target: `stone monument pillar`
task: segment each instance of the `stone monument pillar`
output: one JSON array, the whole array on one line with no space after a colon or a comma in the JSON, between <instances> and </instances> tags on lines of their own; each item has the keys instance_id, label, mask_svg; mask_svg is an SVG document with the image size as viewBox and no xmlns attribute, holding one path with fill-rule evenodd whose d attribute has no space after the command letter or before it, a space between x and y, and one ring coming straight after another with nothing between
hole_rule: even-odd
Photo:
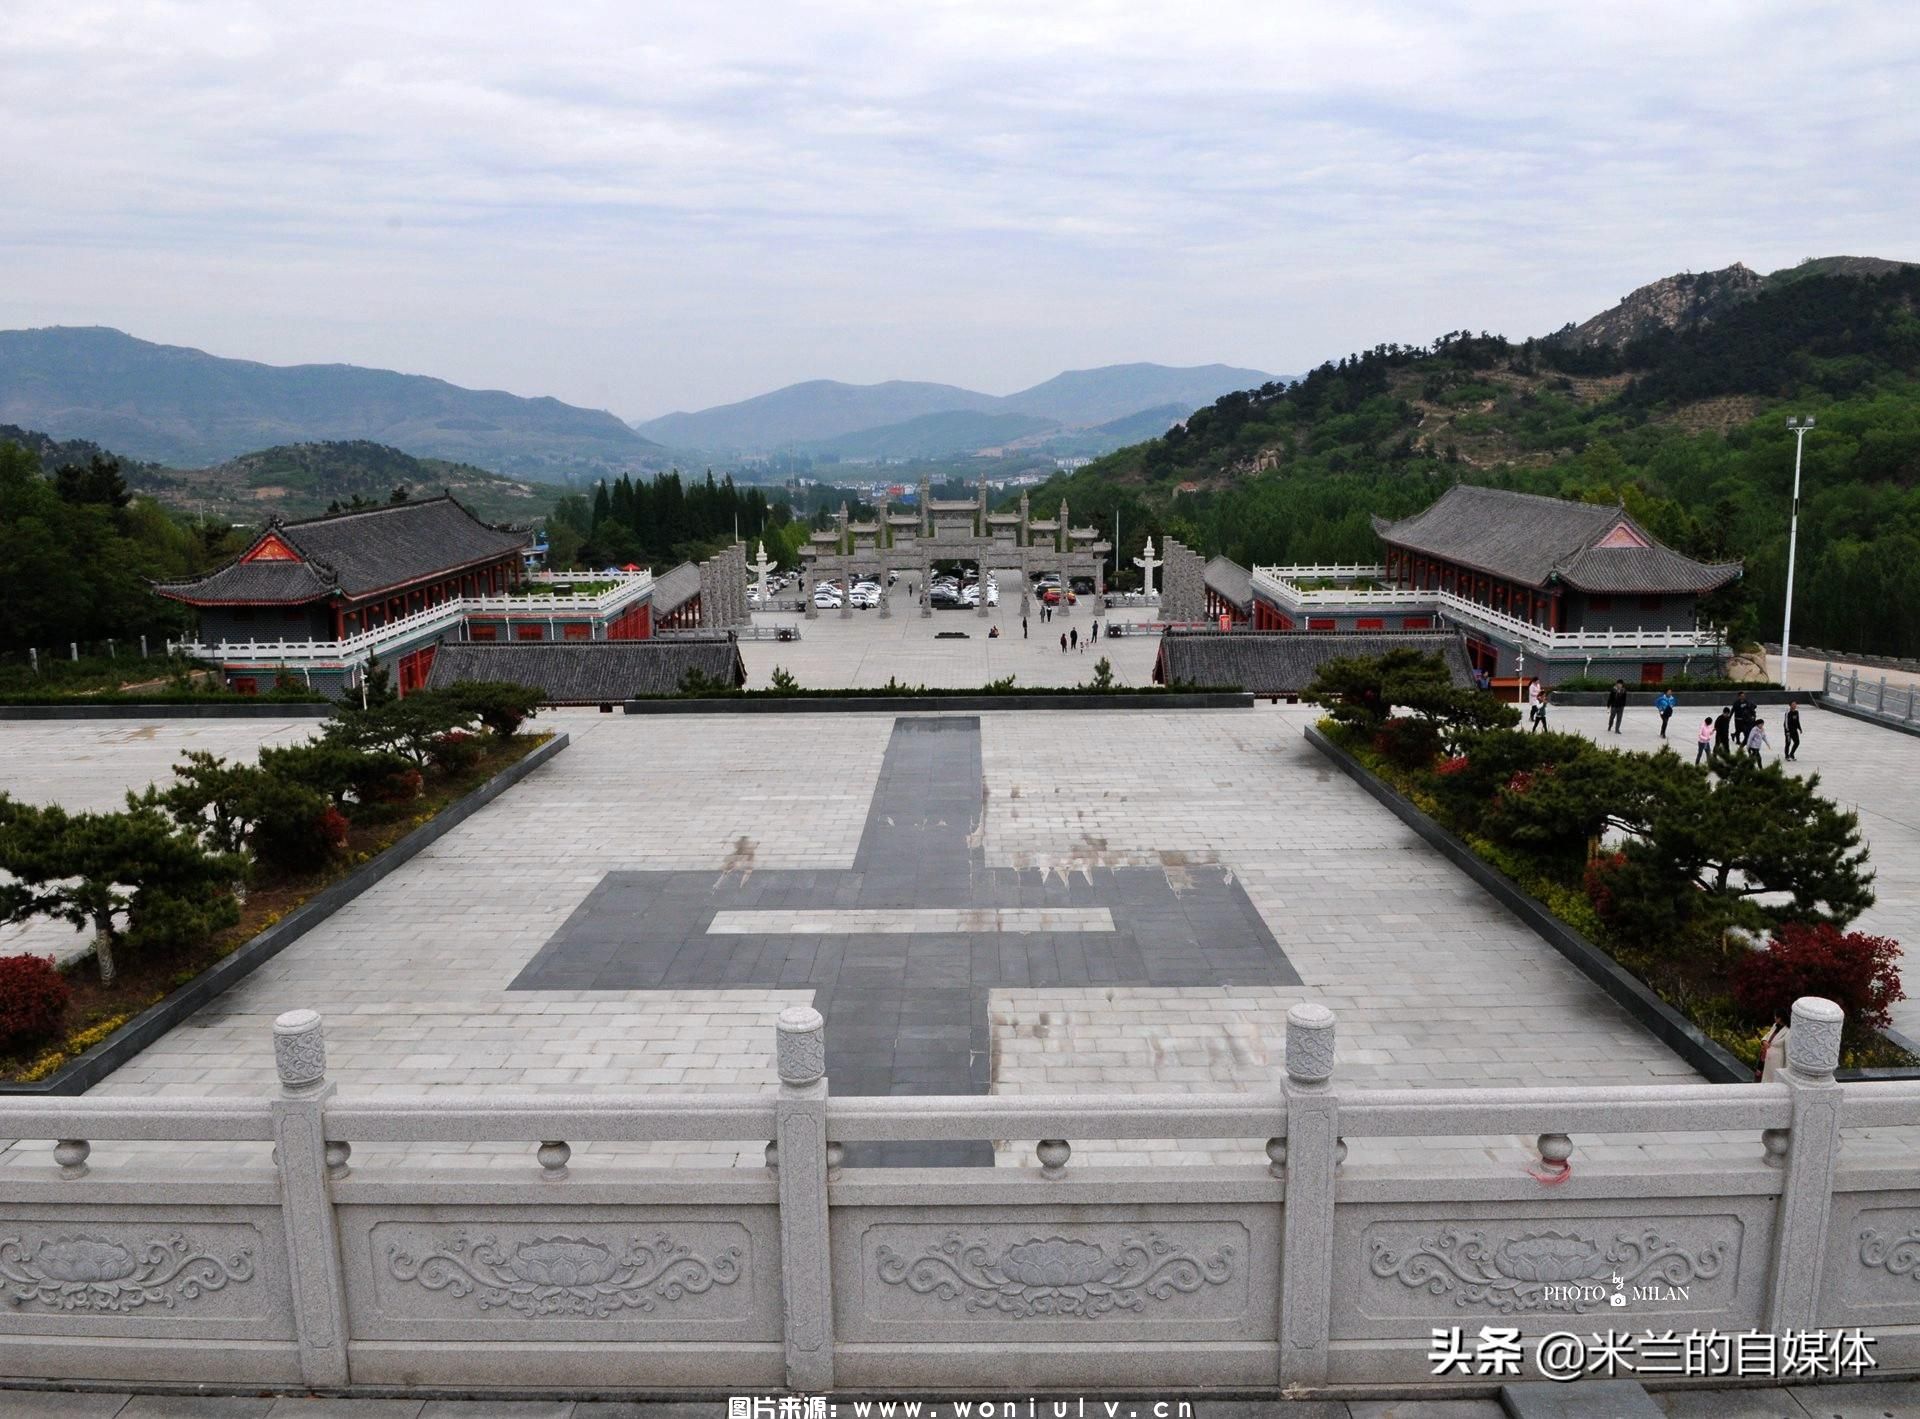
<instances>
[{"instance_id":1,"label":"stone monument pillar","mask_svg":"<svg viewBox=\"0 0 1920 1419\"><path fill-rule=\"evenodd\" d=\"M1150 601L1154 595L1153 575L1155 569L1163 563L1156 555L1152 538L1148 536L1143 551L1143 556L1132 559L1134 564L1143 569L1143 594Z\"/></svg>"}]
</instances>

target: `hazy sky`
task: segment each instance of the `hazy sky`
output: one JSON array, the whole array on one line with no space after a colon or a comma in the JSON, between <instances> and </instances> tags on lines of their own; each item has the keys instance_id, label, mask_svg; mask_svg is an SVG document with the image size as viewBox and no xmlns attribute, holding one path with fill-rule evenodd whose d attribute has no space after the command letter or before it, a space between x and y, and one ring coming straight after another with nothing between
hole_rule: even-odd
<instances>
[{"instance_id":1,"label":"hazy sky","mask_svg":"<svg viewBox=\"0 0 1920 1419\"><path fill-rule=\"evenodd\" d=\"M712 3L130 3L6 0L0 22L0 325L100 324L233 357L378 365L647 416L735 399L803 378L940 380L1005 393L1069 368L1125 361L1228 362L1288 373L1380 340L1420 341L1460 326L1534 335L1605 308L1644 280L1741 261L1764 271L1815 253L1920 257L1920 27L1912 4L1292 4Z\"/></svg>"}]
</instances>

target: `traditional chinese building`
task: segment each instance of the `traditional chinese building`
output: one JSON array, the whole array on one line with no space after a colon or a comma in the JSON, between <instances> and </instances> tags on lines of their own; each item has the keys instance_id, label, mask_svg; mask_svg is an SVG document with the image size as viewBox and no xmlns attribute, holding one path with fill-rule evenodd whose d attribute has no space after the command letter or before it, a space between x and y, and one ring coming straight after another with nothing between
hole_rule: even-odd
<instances>
[{"instance_id":1,"label":"traditional chinese building","mask_svg":"<svg viewBox=\"0 0 1920 1419\"><path fill-rule=\"evenodd\" d=\"M1253 629L1371 633L1460 629L1474 667L1493 678L1539 676L1549 684L1583 676L1653 683L1681 674L1717 674L1727 653L1722 634L1699 615L1699 600L1742 574L1739 564L1704 564L1661 544L1619 505L1598 505L1465 485L1452 488L1424 512L1396 522L1375 518L1383 559L1374 565L1258 567L1251 570Z\"/></svg>"},{"instance_id":2,"label":"traditional chinese building","mask_svg":"<svg viewBox=\"0 0 1920 1419\"><path fill-rule=\"evenodd\" d=\"M274 518L240 557L200 577L155 585L158 594L196 609L197 638L177 649L219 666L229 686L245 694L267 689L283 674L336 697L357 685L370 666L383 665L401 694L425 685L437 647L448 640L505 641L637 639L650 635L651 575L643 571L572 576L527 571L524 558L530 534L489 526L448 495L288 522Z\"/></svg>"}]
</instances>

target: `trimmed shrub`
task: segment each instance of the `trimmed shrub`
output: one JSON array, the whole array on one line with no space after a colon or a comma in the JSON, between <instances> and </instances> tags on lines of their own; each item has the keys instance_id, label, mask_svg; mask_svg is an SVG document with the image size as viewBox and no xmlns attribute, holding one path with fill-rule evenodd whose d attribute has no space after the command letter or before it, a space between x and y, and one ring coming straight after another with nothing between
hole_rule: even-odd
<instances>
[{"instance_id":1,"label":"trimmed shrub","mask_svg":"<svg viewBox=\"0 0 1920 1419\"><path fill-rule=\"evenodd\" d=\"M344 830L336 832L329 820L345 821L327 797L303 786L282 781L269 781L270 786L261 792L257 820L248 841L256 860L266 868L285 873L304 873L320 868L345 840Z\"/></svg>"},{"instance_id":2,"label":"trimmed shrub","mask_svg":"<svg viewBox=\"0 0 1920 1419\"><path fill-rule=\"evenodd\" d=\"M517 733L522 724L537 712L542 702L541 692L512 682L476 682L461 682L439 693L480 721L485 729L499 739L506 739Z\"/></svg>"},{"instance_id":3,"label":"trimmed shrub","mask_svg":"<svg viewBox=\"0 0 1920 1419\"><path fill-rule=\"evenodd\" d=\"M0 958L0 1054L13 1054L55 1038L60 1032L71 993L66 981L49 960L31 954Z\"/></svg>"},{"instance_id":4,"label":"trimmed shrub","mask_svg":"<svg viewBox=\"0 0 1920 1419\"><path fill-rule=\"evenodd\" d=\"M1748 953L1732 973L1732 991L1736 1004L1751 1018L1762 1023L1789 1019L1793 1000L1805 996L1819 996L1837 1003L1846 1013L1846 1031L1851 1044L1870 1031L1884 1030L1891 1024L1890 1007L1906 997L1898 974L1899 944L1890 938L1843 931L1831 924L1786 923L1778 927L1764 950Z\"/></svg>"},{"instance_id":5,"label":"trimmed shrub","mask_svg":"<svg viewBox=\"0 0 1920 1419\"><path fill-rule=\"evenodd\" d=\"M431 763L443 773L456 774L471 770L479 761L483 752L482 742L474 735L457 728L432 740L428 750Z\"/></svg>"}]
</instances>

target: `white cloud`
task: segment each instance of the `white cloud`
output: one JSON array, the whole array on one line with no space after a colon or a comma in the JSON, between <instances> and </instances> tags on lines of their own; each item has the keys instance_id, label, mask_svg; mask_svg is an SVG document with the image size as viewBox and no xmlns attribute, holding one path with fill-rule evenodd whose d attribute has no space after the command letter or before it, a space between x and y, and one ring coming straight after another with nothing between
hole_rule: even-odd
<instances>
[{"instance_id":1,"label":"white cloud","mask_svg":"<svg viewBox=\"0 0 1920 1419\"><path fill-rule=\"evenodd\" d=\"M1380 339L1418 340L1461 324L1533 334L1592 312L1647 278L1744 259L1761 269L1826 251L1914 256L1915 188L1905 178L1920 119L1906 92L1920 43L1904 6L1676 5L1023 5L379 4L96 4L16 0L0 38L7 202L0 209L0 324L108 323L154 338L275 361L347 359L646 413L731 399L800 377L931 378L1007 391L1065 368L1136 358L1247 363L1285 372Z\"/></svg>"}]
</instances>

